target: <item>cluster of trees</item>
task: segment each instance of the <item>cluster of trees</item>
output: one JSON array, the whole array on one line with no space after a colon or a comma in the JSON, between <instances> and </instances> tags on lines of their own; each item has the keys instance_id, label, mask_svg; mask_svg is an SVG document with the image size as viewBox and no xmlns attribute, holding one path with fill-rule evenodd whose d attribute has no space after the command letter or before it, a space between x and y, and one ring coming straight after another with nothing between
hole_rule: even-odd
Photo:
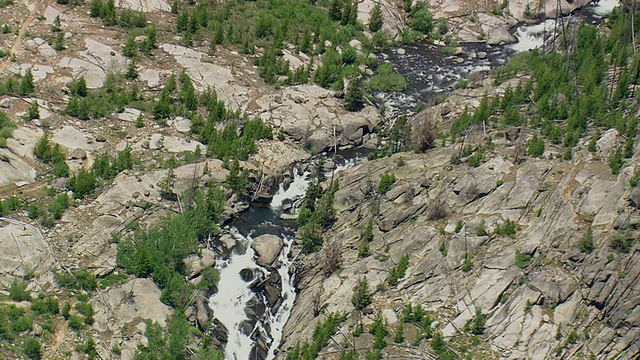
<instances>
[{"instance_id":1,"label":"cluster of trees","mask_svg":"<svg viewBox=\"0 0 640 360\"><path fill-rule=\"evenodd\" d=\"M130 273L138 277L151 277L162 290L161 301L180 311L186 307L194 287L185 280L186 267L183 260L187 255L195 252L198 241L205 239L218 233L217 220L222 212L225 199L224 193L220 188L210 187L205 195L198 191L184 197L193 200L188 209L179 215L165 220L162 225L135 233L133 237L122 239L118 243L117 264Z\"/></svg>"},{"instance_id":2,"label":"cluster of trees","mask_svg":"<svg viewBox=\"0 0 640 360\"><path fill-rule=\"evenodd\" d=\"M314 329L311 342L305 341L301 344L299 343L290 351L286 354L286 360L313 360L317 358L320 351L328 344L331 337L335 334L338 329L340 324L346 320L346 314L336 313L330 313L325 319L318 322Z\"/></svg>"},{"instance_id":3,"label":"cluster of trees","mask_svg":"<svg viewBox=\"0 0 640 360\"><path fill-rule=\"evenodd\" d=\"M35 91L34 78L30 68L23 77L17 76L12 76L4 81L0 81L0 95L10 95L25 96L32 95Z\"/></svg>"},{"instance_id":4,"label":"cluster of trees","mask_svg":"<svg viewBox=\"0 0 640 360\"><path fill-rule=\"evenodd\" d=\"M38 142L34 148L33 152L35 157L46 164L53 166L53 172L55 177L69 177L69 168L65 161L66 157L59 144L52 145L46 133Z\"/></svg>"},{"instance_id":5,"label":"cluster of trees","mask_svg":"<svg viewBox=\"0 0 640 360\"><path fill-rule=\"evenodd\" d=\"M609 163L614 173L618 172L628 158L633 156L637 130L635 90L640 83L640 56L633 51L630 8L624 6L612 13L607 25L611 30L608 35L598 31L595 26L583 24L572 34L567 34L561 38L565 52L544 54L538 50L516 56L503 68L496 71L496 77L500 82L522 71L532 74L530 80L520 84L514 89L508 89L503 96L484 97L479 107L472 113L466 112L451 125L450 133L454 135L462 133L471 127L484 123L512 126L526 125L538 129L543 136L553 143L564 147L563 159L572 159L572 150L590 130L615 128L627 138L625 144L612 153ZM538 157L544 153L544 140L536 136L527 143L527 151L531 156ZM595 151L596 135L592 141L589 151ZM527 112L532 115L526 117L522 115Z\"/></svg>"},{"instance_id":6,"label":"cluster of trees","mask_svg":"<svg viewBox=\"0 0 640 360\"><path fill-rule=\"evenodd\" d=\"M143 28L147 26L147 21L146 16L143 12L126 9L121 10L119 15L117 14L115 6L114 0L107 0L106 2L102 0L92 0L90 4L90 16L93 18L100 18L105 26L112 26L117 25L126 28Z\"/></svg>"},{"instance_id":7,"label":"cluster of trees","mask_svg":"<svg viewBox=\"0 0 640 360\"><path fill-rule=\"evenodd\" d=\"M337 180L333 180L326 189L321 188L325 178L321 172L318 172L310 184L305 195L304 202L297 219L298 225L301 229L301 236L303 247L303 252L308 254L316 251L321 247L324 242L323 234L325 230L331 226L335 219L335 210L333 205L335 194L339 188L339 184Z\"/></svg>"},{"instance_id":8,"label":"cluster of trees","mask_svg":"<svg viewBox=\"0 0 640 360\"><path fill-rule=\"evenodd\" d=\"M138 360L173 359L188 359L186 349L190 342L191 338L191 333L195 330L182 313L177 313L172 318L168 326L166 334L159 324L147 320L146 325L145 336L147 339L147 345L138 347L133 359ZM216 350L210 349L205 346L196 351L199 359L223 360L222 354Z\"/></svg>"},{"instance_id":9,"label":"cluster of trees","mask_svg":"<svg viewBox=\"0 0 640 360\"><path fill-rule=\"evenodd\" d=\"M72 330L80 332L94 322L94 309L88 301L90 293L97 288L97 277L85 269L81 269L74 273L59 272L54 275L57 283L64 289L72 291L59 293L55 297L40 291L37 297L33 298L27 289L27 282L33 275L32 271L25 273L22 280L16 279L12 282L9 292L9 297L15 301L28 301L32 304L27 307L17 307L13 305L4 304L0 305L0 343L3 347L4 355L10 354L12 358L24 357L33 360L42 358L42 346L39 339L48 338L58 322L65 319ZM89 335L87 343L93 342L93 349L87 348L84 344L75 350L82 352L89 350L96 357L95 342ZM36 337L25 336L26 332L33 330L37 326L41 328L45 334ZM74 296L77 296L77 301L73 307Z\"/></svg>"},{"instance_id":10,"label":"cluster of trees","mask_svg":"<svg viewBox=\"0 0 640 360\"><path fill-rule=\"evenodd\" d=\"M140 104L142 99L142 95L136 83L126 84L125 74L115 73L109 73L102 88L91 91L87 90L86 80L82 77L71 82L67 86L71 93L71 97L64 111L65 114L82 120L86 120L105 117L115 112L122 112L126 106L138 103L138 107L145 107Z\"/></svg>"}]
</instances>

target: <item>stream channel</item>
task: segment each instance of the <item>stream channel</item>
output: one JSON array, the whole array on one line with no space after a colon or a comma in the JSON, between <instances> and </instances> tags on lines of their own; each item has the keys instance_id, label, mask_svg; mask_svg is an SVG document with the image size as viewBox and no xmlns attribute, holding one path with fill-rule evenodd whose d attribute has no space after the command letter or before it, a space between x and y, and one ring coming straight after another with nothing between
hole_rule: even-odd
<instances>
[{"instance_id":1,"label":"stream channel","mask_svg":"<svg viewBox=\"0 0 640 360\"><path fill-rule=\"evenodd\" d=\"M223 232L227 238L236 240L227 260L218 261L217 266L220 272L220 281L216 292L210 297L209 305L214 315L215 335L225 346L225 358L230 360L269 359L275 358L282 339L284 326L288 318L296 296L293 263L290 252L294 237L295 221L285 210L305 195L311 176L308 164L301 164L293 170L288 186L281 184L268 205L250 207L239 215ZM439 94L451 92L457 82L466 79L474 72L488 73L491 69L503 64L516 53L541 47L549 38L555 26L555 20L547 20L536 24L522 25L513 30L518 42L510 45L492 46L482 43L461 43L462 53L457 55L443 54L436 45L422 44L404 46L403 54L395 49L390 52L388 59L408 81L407 90L401 93L382 93L375 95L385 106L391 116L411 113L420 101L427 103ZM269 270L256 264L256 254L251 245L256 237L267 234L281 237L283 245L276 262L278 268ZM600 0L566 17L562 21L583 21L598 24L617 4L618 0ZM366 150L354 149L336 154L320 155L336 165L334 169L325 173L328 177L366 159Z\"/></svg>"}]
</instances>

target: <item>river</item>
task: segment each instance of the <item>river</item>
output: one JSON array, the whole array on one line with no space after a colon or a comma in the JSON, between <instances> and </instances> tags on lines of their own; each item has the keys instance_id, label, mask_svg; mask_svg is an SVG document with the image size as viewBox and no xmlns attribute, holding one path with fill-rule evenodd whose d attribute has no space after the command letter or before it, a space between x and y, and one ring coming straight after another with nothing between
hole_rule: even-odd
<instances>
[{"instance_id":1,"label":"river","mask_svg":"<svg viewBox=\"0 0 640 360\"><path fill-rule=\"evenodd\" d=\"M308 186L311 172L307 170L294 171L289 186L280 185L268 206L252 206L238 217L225 231L235 239L236 245L227 260L219 261L220 279L217 292L211 296L209 304L216 318L226 329L228 336L225 348L225 358L230 360L271 359L276 357L283 334L283 328L288 318L295 299L295 281L290 250L294 237L295 221L287 219L282 210L285 199L294 200L302 197ZM547 20L539 24L523 25L513 30L518 42L504 46L492 46L482 43L461 44L462 53L455 55L443 54L437 45L421 44L404 46L402 51L392 50L388 59L408 81L407 90L401 93L381 93L376 95L392 116L401 113L411 113L421 101L427 103L439 94L451 92L458 82L466 80L473 73L487 74L490 70L505 63L512 54L541 47L555 27L555 20ZM256 264L255 253L251 246L254 238L264 234L278 235L283 241L283 246L278 258L279 268L270 271ZM579 16L566 16L562 21L571 21L576 18L589 22L598 22L617 5L617 0L603 0L580 11ZM270 308L264 294L256 289L255 284L277 273L280 283L280 299L276 308ZM366 154L355 150L331 159L331 154L326 155L338 166L325 174L336 173L350 167L357 161L366 161Z\"/></svg>"}]
</instances>

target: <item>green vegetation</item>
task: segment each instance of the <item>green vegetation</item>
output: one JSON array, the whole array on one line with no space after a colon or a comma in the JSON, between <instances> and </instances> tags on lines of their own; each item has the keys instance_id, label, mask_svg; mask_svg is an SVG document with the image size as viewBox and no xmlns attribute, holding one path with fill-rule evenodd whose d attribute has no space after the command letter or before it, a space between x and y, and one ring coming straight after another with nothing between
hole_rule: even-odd
<instances>
[{"instance_id":1,"label":"green vegetation","mask_svg":"<svg viewBox=\"0 0 640 360\"><path fill-rule=\"evenodd\" d=\"M37 360L41 359L41 352L42 352L40 343L37 339L33 338L29 338L24 341L22 348L24 353L29 359L33 360Z\"/></svg>"},{"instance_id":2,"label":"green vegetation","mask_svg":"<svg viewBox=\"0 0 640 360\"><path fill-rule=\"evenodd\" d=\"M527 268L531 263L532 257L532 255L530 255L520 252L520 250L516 250L515 257L515 265L520 268L523 269Z\"/></svg>"},{"instance_id":3,"label":"green vegetation","mask_svg":"<svg viewBox=\"0 0 640 360\"><path fill-rule=\"evenodd\" d=\"M327 316L327 318L318 322L314 329L311 343L305 341L301 344L297 344L292 350L287 353L286 360L312 360L316 359L321 349L322 349L327 345L333 334L337 331L340 324L346 320L346 314L332 313Z\"/></svg>"},{"instance_id":4,"label":"green vegetation","mask_svg":"<svg viewBox=\"0 0 640 360\"><path fill-rule=\"evenodd\" d=\"M527 154L534 157L538 158L542 156L544 153L545 149L545 145L544 140L538 137L536 133L532 138L527 141L526 150L527 148Z\"/></svg>"},{"instance_id":5,"label":"green vegetation","mask_svg":"<svg viewBox=\"0 0 640 360\"><path fill-rule=\"evenodd\" d=\"M409 255L404 253L401 257L397 265L396 265L390 269L390 273L387 279L388 285L394 286L398 284L399 279L403 278L406 274L406 270L408 269L409 261Z\"/></svg>"},{"instance_id":6,"label":"green vegetation","mask_svg":"<svg viewBox=\"0 0 640 360\"><path fill-rule=\"evenodd\" d=\"M479 236L485 236L488 234L485 221L483 218L479 223L476 228L476 235Z\"/></svg>"},{"instance_id":7,"label":"green vegetation","mask_svg":"<svg viewBox=\"0 0 640 360\"><path fill-rule=\"evenodd\" d=\"M359 84L358 85L357 80L352 80L349 84L345 96L345 100L344 105L346 110L353 112L358 111L363 108L363 98L362 91Z\"/></svg>"},{"instance_id":8,"label":"green vegetation","mask_svg":"<svg viewBox=\"0 0 640 360\"><path fill-rule=\"evenodd\" d=\"M486 316L482 312L482 308L476 308L476 315L474 319L469 321L465 326L465 330L470 332L475 335L481 335L485 333Z\"/></svg>"},{"instance_id":9,"label":"green vegetation","mask_svg":"<svg viewBox=\"0 0 640 360\"><path fill-rule=\"evenodd\" d=\"M579 248L580 252L586 253L590 253L594 250L593 233L591 228L589 228L582 238L580 240L579 244Z\"/></svg>"},{"instance_id":10,"label":"green vegetation","mask_svg":"<svg viewBox=\"0 0 640 360\"><path fill-rule=\"evenodd\" d=\"M507 236L511 238L515 238L517 231L519 230L520 226L513 221L509 219L506 220L506 221L501 224L497 224L494 230L495 234L503 236Z\"/></svg>"},{"instance_id":11,"label":"green vegetation","mask_svg":"<svg viewBox=\"0 0 640 360\"><path fill-rule=\"evenodd\" d=\"M632 157L637 131L636 109L635 86L640 82L640 57L633 51L630 7L621 7L612 12L606 25L610 28L610 32L599 32L595 26L584 24L580 26L573 40L563 39L565 48L572 47L574 51L567 53L544 53L536 51L516 55L503 67L494 71L498 83L523 72L530 74L530 80L520 83L517 87L507 89L503 95L484 99L474 113L464 112L452 125L450 131L452 135L460 134L473 127L483 123L501 126L526 126L540 131L527 143L526 152L535 157L544 154L544 140L564 147L563 159L570 160L573 155L573 149L585 135L590 137L589 151L596 152L596 139L603 129L615 128L628 139L625 144L612 152L608 161L614 174L619 173L626 159ZM615 69L612 76L609 69Z\"/></svg>"},{"instance_id":12,"label":"green vegetation","mask_svg":"<svg viewBox=\"0 0 640 360\"><path fill-rule=\"evenodd\" d=\"M166 219L160 226L153 227L146 231L137 232L133 237L123 239L118 243L117 264L128 272L138 277L145 277L150 276L162 290L161 301L178 309L184 309L193 289L193 285L186 283L184 275L187 270L183 261L186 256L195 252L197 242L216 234L219 230L216 223L222 211L225 198L222 189L215 187L210 187L205 195L197 190L192 196L185 196L185 199L193 199L192 204L185 204L187 210L175 217ZM209 274L207 282L215 282L215 274Z\"/></svg>"},{"instance_id":13,"label":"green vegetation","mask_svg":"<svg viewBox=\"0 0 640 360\"><path fill-rule=\"evenodd\" d=\"M5 112L0 110L0 148L7 147L7 139L11 137L11 134L13 134L13 130L16 128L16 124L14 124L10 117Z\"/></svg>"},{"instance_id":14,"label":"green vegetation","mask_svg":"<svg viewBox=\"0 0 640 360\"><path fill-rule=\"evenodd\" d=\"M298 226L302 228L301 237L303 245L303 252L308 254L318 250L324 242L323 233L333 222L335 217L335 210L333 206L334 198L339 186L338 181L334 180L325 191L320 184L324 181L324 176L319 171L309 185L304 199L303 206L300 210L298 218Z\"/></svg>"},{"instance_id":15,"label":"green vegetation","mask_svg":"<svg viewBox=\"0 0 640 360\"><path fill-rule=\"evenodd\" d=\"M612 234L610 241L610 248L615 251L623 253L629 253L633 246L635 241L635 237L632 231L622 231L618 230Z\"/></svg>"},{"instance_id":16,"label":"green vegetation","mask_svg":"<svg viewBox=\"0 0 640 360\"><path fill-rule=\"evenodd\" d=\"M373 348L375 350L380 350L384 349L388 345L385 338L388 334L387 323L380 309L378 309L373 322L370 329L370 334L374 335Z\"/></svg>"},{"instance_id":17,"label":"green vegetation","mask_svg":"<svg viewBox=\"0 0 640 360\"><path fill-rule=\"evenodd\" d=\"M386 194L388 191L396 181L396 179L395 174L391 173L387 173L383 174L380 180L377 188L377 192L382 195Z\"/></svg>"},{"instance_id":18,"label":"green vegetation","mask_svg":"<svg viewBox=\"0 0 640 360\"><path fill-rule=\"evenodd\" d=\"M373 222L371 219L367 224L367 225L361 239L358 249L358 257L363 258L367 257L371 255L371 251L369 245L374 239L373 228Z\"/></svg>"},{"instance_id":19,"label":"green vegetation","mask_svg":"<svg viewBox=\"0 0 640 360\"><path fill-rule=\"evenodd\" d=\"M359 279L357 284L354 289L354 293L351 300L356 309L361 310L370 305L372 301L372 296L373 294L370 288L366 275L365 277Z\"/></svg>"},{"instance_id":20,"label":"green vegetation","mask_svg":"<svg viewBox=\"0 0 640 360\"><path fill-rule=\"evenodd\" d=\"M369 92L373 92L377 91L384 92L401 92L405 90L407 86L407 82L405 78L394 69L392 63L383 63L377 69L375 75L365 82L365 86Z\"/></svg>"}]
</instances>

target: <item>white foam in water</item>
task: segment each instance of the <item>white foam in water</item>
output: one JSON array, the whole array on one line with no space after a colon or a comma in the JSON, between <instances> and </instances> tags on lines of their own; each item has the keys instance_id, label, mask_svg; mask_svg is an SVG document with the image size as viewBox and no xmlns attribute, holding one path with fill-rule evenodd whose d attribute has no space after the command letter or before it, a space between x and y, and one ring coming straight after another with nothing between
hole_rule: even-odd
<instances>
[{"instance_id":1,"label":"white foam in water","mask_svg":"<svg viewBox=\"0 0 640 360\"><path fill-rule=\"evenodd\" d=\"M284 299L277 313L270 317L270 325L272 342L267 356L267 360L275 358L275 353L279 346L282 339L284 325L285 325L289 317L295 298L295 288L293 282L293 277L289 275L289 270L292 264L292 260L288 256L293 239L290 239L284 236L283 241L284 245L279 258L281 265L278 270L278 272L282 280L282 291L281 296Z\"/></svg>"},{"instance_id":2,"label":"white foam in water","mask_svg":"<svg viewBox=\"0 0 640 360\"><path fill-rule=\"evenodd\" d=\"M601 16L605 16L611 13L614 8L619 5L619 1L617 0L601 0L599 1L594 3L594 7L592 8L592 12L597 15Z\"/></svg>"},{"instance_id":3,"label":"white foam in water","mask_svg":"<svg viewBox=\"0 0 640 360\"><path fill-rule=\"evenodd\" d=\"M214 313L214 316L228 329L228 342L225 348L225 359L235 360L248 360L253 343L251 339L240 331L239 327L242 322L247 319L245 309L247 302L255 295L249 288L249 283L244 282L240 276L240 270L247 268L257 268L254 259L255 252L250 248L251 238L244 238L238 234L233 234L237 241L242 244L237 245L248 248L244 254L234 254L228 261L220 263L218 267L220 271L220 280L218 286L218 292L210 298L210 306Z\"/></svg>"},{"instance_id":4,"label":"white foam in water","mask_svg":"<svg viewBox=\"0 0 640 360\"><path fill-rule=\"evenodd\" d=\"M311 173L307 172L299 176L296 171L296 173L290 185L287 190L284 189L284 185L280 183L280 188L273 197L270 205L274 210L280 208L284 199L293 199L297 197L304 196L309 185L309 181L307 180L307 176Z\"/></svg>"},{"instance_id":5,"label":"white foam in water","mask_svg":"<svg viewBox=\"0 0 640 360\"><path fill-rule=\"evenodd\" d=\"M509 47L517 52L523 52L543 47L544 39L549 37L549 35L545 35L545 33L553 32L556 24L555 19L549 19L544 22L535 25L518 27L515 36L519 41Z\"/></svg>"}]
</instances>

